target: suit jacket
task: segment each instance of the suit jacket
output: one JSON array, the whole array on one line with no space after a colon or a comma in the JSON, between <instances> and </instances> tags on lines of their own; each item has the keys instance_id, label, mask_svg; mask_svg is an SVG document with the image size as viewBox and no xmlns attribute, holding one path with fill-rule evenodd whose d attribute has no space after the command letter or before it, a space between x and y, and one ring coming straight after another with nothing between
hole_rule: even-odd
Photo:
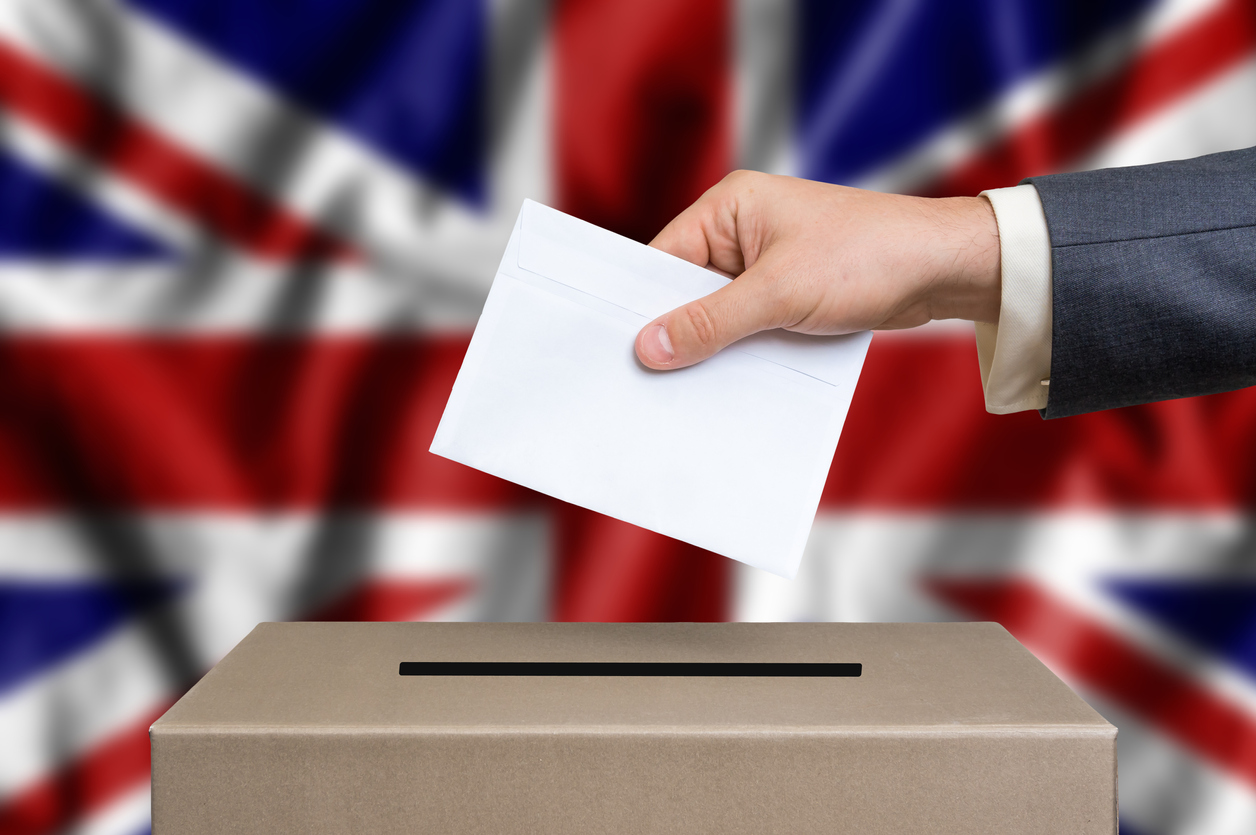
<instances>
[{"instance_id":1,"label":"suit jacket","mask_svg":"<svg viewBox=\"0 0 1256 835\"><path fill-rule=\"evenodd\" d=\"M1053 318L1049 400L1043 415L1049 418L1166 399L1213 393L1256 385L1256 152L1255 148L1162 164L1028 178L1039 192L1048 224L1052 252Z\"/></svg>"}]
</instances>

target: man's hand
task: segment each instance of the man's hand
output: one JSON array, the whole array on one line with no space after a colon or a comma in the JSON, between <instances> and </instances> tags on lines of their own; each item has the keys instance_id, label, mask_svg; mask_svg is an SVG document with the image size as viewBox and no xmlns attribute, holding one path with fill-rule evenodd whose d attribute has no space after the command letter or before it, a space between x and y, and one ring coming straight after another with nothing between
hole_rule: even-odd
<instances>
[{"instance_id":1,"label":"man's hand","mask_svg":"<svg viewBox=\"0 0 1256 835\"><path fill-rule=\"evenodd\" d=\"M875 328L907 328L945 317L996 322L1000 306L999 233L991 205L983 197L932 199L883 194L787 177L740 171L726 177L665 227L650 245L701 266L711 266L737 279L729 285L654 320L638 334L635 351L645 365L660 370L681 368L703 360L738 339L765 329L782 328L807 334L840 334Z\"/></svg>"}]
</instances>

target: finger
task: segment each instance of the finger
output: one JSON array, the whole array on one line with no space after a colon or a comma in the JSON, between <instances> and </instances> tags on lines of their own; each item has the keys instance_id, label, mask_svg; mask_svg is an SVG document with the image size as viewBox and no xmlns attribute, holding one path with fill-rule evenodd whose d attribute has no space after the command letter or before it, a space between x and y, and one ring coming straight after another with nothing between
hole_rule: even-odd
<instances>
[{"instance_id":1,"label":"finger","mask_svg":"<svg viewBox=\"0 0 1256 835\"><path fill-rule=\"evenodd\" d=\"M636 354L647 367L659 370L668 370L686 367L706 359L736 340L763 330L779 326L782 311L775 309L766 271L752 268L718 291L674 310L652 321L638 333L635 343Z\"/></svg>"},{"instance_id":2,"label":"finger","mask_svg":"<svg viewBox=\"0 0 1256 835\"><path fill-rule=\"evenodd\" d=\"M699 266L706 266L710 261L710 248L706 233L712 214L712 204L704 196L671 220L655 237L650 243L651 246Z\"/></svg>"},{"instance_id":3,"label":"finger","mask_svg":"<svg viewBox=\"0 0 1256 835\"><path fill-rule=\"evenodd\" d=\"M737 230L737 207L744 198L756 175L745 172L734 172L709 189L694 203L678 215L659 232L650 245L700 266L714 266L723 273L737 275L744 271L745 265Z\"/></svg>"}]
</instances>

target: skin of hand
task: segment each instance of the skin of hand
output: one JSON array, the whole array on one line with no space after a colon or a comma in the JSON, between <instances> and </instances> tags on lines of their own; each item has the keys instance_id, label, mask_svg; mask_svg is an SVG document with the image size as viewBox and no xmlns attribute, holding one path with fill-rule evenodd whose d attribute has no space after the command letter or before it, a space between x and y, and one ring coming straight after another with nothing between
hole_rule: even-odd
<instances>
[{"instance_id":1,"label":"skin of hand","mask_svg":"<svg viewBox=\"0 0 1256 835\"><path fill-rule=\"evenodd\" d=\"M638 358L649 368L668 371L697 363L739 339L764 329L781 328L807 334L840 334L864 330L917 327L933 319L954 318L997 323L1000 306L1000 262L998 228L991 204L984 198L922 198L880 193L758 172L739 171L730 174L669 223L650 244L700 266L710 267L737 278L725 287L655 319L640 331L634 344Z\"/></svg>"}]
</instances>

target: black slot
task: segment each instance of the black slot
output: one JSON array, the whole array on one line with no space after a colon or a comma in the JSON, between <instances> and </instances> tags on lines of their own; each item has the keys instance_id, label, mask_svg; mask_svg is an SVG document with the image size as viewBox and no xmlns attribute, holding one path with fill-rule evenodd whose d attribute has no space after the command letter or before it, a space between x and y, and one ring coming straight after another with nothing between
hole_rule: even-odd
<instances>
[{"instance_id":1,"label":"black slot","mask_svg":"<svg viewBox=\"0 0 1256 835\"><path fill-rule=\"evenodd\" d=\"M524 662L401 662L399 672L403 676L549 676L708 677L860 677L862 672L862 663L803 662L799 663L779 662Z\"/></svg>"}]
</instances>

